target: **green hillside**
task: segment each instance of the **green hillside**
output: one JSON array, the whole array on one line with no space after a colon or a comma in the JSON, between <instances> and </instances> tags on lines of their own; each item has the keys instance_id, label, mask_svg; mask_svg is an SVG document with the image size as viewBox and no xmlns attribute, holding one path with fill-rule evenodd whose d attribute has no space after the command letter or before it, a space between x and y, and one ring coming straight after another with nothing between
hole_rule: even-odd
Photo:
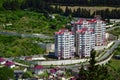
<instances>
[{"instance_id":1,"label":"green hillside","mask_svg":"<svg viewBox=\"0 0 120 80\"><path fill-rule=\"evenodd\" d=\"M55 18L53 19L50 15L49 17L47 13L47 17L45 14L35 12L27 11L18 10L16 11L12 11L6 10L8 11L1 11L0 14L0 30L9 31L13 31L21 33L42 33L47 35L51 35L53 36L55 31L59 30L59 29L64 27L68 22L70 22L69 16L68 18L67 18L63 16L57 15L59 14L54 14ZM7 24L11 24L12 25L7 25Z\"/></svg>"}]
</instances>

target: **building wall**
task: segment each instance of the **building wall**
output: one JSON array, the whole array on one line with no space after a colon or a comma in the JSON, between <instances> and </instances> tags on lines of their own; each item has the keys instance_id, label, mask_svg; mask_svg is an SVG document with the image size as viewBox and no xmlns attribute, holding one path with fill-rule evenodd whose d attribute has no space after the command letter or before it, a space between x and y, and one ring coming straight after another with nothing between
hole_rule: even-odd
<instances>
[{"instance_id":1,"label":"building wall","mask_svg":"<svg viewBox=\"0 0 120 80\"><path fill-rule=\"evenodd\" d=\"M58 31L60 32L56 32L55 37L55 56L59 58L58 59L64 58L62 59L70 58L74 57L74 51L75 53L74 48L74 35L71 33L73 32L71 32L66 29L62 30Z\"/></svg>"},{"instance_id":2,"label":"building wall","mask_svg":"<svg viewBox=\"0 0 120 80\"><path fill-rule=\"evenodd\" d=\"M64 65L73 64L85 62L90 60L88 59L73 59L75 60L69 59L71 60L62 60L50 61L40 61L39 60L38 65Z\"/></svg>"},{"instance_id":3,"label":"building wall","mask_svg":"<svg viewBox=\"0 0 120 80\"><path fill-rule=\"evenodd\" d=\"M96 38L95 43L96 41L96 46L104 46L105 44L105 35L106 37L105 33L106 29L105 31L105 25L103 21L99 20L97 20L97 22L95 24L95 33L96 37L94 38Z\"/></svg>"},{"instance_id":4,"label":"building wall","mask_svg":"<svg viewBox=\"0 0 120 80\"><path fill-rule=\"evenodd\" d=\"M86 28L87 30L85 30L85 31L83 30L85 28L81 29L82 32L79 32L79 30L76 32L77 36L76 36L76 39L77 39L76 44L78 44L76 45L76 52L79 57L90 57L90 53L93 47L94 48L95 47L95 40L94 40L95 39L95 36L93 32L90 31L88 28ZM84 31L84 32L83 32Z\"/></svg>"},{"instance_id":5,"label":"building wall","mask_svg":"<svg viewBox=\"0 0 120 80\"><path fill-rule=\"evenodd\" d=\"M99 18L95 18L95 19L88 20L82 19L79 20L73 24L73 26L72 30L75 34L75 40L76 54L80 56L80 57L84 56L85 57L89 57L90 55L90 51L88 50L91 50L93 48L97 50L104 49L104 48L106 45L106 38L105 31L106 33L105 25L104 21L100 20ZM89 32L88 30L85 34L77 33L75 32L84 28L86 28L91 31L91 30L95 31L93 33L89 33ZM82 36L84 37L79 37Z\"/></svg>"}]
</instances>

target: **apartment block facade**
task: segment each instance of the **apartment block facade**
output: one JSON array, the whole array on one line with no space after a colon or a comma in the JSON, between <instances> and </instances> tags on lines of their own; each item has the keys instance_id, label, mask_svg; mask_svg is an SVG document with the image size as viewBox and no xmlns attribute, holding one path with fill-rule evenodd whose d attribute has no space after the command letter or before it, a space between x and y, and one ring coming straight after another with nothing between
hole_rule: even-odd
<instances>
[{"instance_id":1,"label":"apartment block facade","mask_svg":"<svg viewBox=\"0 0 120 80\"><path fill-rule=\"evenodd\" d=\"M74 57L75 47L74 49L74 44L75 40L74 42L74 36L72 32L67 29L63 29L59 30L59 31L55 33L55 56L59 59L73 58Z\"/></svg>"},{"instance_id":2,"label":"apartment block facade","mask_svg":"<svg viewBox=\"0 0 120 80\"><path fill-rule=\"evenodd\" d=\"M76 54L81 58L86 57L90 57L90 55L91 49L95 47L95 37L94 30L90 30L87 28L83 28L81 29L76 31Z\"/></svg>"},{"instance_id":3,"label":"apartment block facade","mask_svg":"<svg viewBox=\"0 0 120 80\"><path fill-rule=\"evenodd\" d=\"M75 34L75 42L76 54L80 57L90 57L90 53L91 49L98 48L96 47L101 47L106 45L105 40L105 33L106 31L105 26L105 22L99 19L100 18L96 18L94 19L89 20L83 19L81 19L74 23L73 26L72 30Z\"/></svg>"}]
</instances>

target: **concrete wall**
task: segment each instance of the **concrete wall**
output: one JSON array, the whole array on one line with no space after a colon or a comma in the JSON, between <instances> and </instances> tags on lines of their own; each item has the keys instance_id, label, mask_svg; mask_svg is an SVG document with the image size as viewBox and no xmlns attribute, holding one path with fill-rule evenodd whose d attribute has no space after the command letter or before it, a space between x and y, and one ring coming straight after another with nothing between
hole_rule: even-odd
<instances>
[{"instance_id":1,"label":"concrete wall","mask_svg":"<svg viewBox=\"0 0 120 80\"><path fill-rule=\"evenodd\" d=\"M107 47L105 46L95 46L95 48L93 49L98 50L102 50Z\"/></svg>"},{"instance_id":2,"label":"concrete wall","mask_svg":"<svg viewBox=\"0 0 120 80\"><path fill-rule=\"evenodd\" d=\"M38 65L63 65L74 64L84 62L89 61L89 59L76 59L74 60L63 60L51 61L40 61L39 60Z\"/></svg>"},{"instance_id":3,"label":"concrete wall","mask_svg":"<svg viewBox=\"0 0 120 80\"><path fill-rule=\"evenodd\" d=\"M111 41L111 42L107 44L106 48L109 48L111 46L113 46L111 45L115 42L113 41Z\"/></svg>"}]
</instances>

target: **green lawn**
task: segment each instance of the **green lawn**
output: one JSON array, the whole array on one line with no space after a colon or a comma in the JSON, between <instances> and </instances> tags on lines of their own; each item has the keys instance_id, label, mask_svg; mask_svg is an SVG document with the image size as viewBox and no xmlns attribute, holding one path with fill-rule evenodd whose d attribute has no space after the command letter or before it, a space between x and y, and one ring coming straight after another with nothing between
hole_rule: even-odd
<instances>
[{"instance_id":1,"label":"green lawn","mask_svg":"<svg viewBox=\"0 0 120 80\"><path fill-rule=\"evenodd\" d=\"M120 69L120 60L119 59L115 59L114 56L113 57L110 61L110 65L115 69L117 70ZM120 55L120 45L118 45L118 47L114 50L113 54L116 55Z\"/></svg>"},{"instance_id":2,"label":"green lawn","mask_svg":"<svg viewBox=\"0 0 120 80\"><path fill-rule=\"evenodd\" d=\"M120 69L120 60L114 59L112 58L110 61L110 65L113 69L117 70Z\"/></svg>"}]
</instances>

